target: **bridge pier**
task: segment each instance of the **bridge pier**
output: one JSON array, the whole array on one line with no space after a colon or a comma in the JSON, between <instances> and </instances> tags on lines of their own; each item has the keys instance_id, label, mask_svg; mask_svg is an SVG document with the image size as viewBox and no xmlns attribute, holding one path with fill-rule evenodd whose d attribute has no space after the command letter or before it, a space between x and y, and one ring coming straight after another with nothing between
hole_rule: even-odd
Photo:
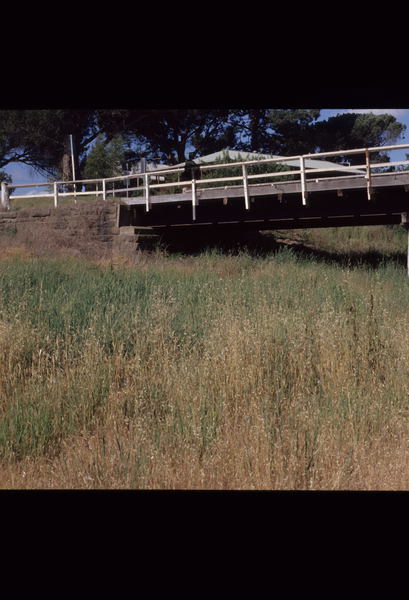
<instances>
[{"instance_id":1,"label":"bridge pier","mask_svg":"<svg viewBox=\"0 0 409 600\"><path fill-rule=\"evenodd\" d=\"M158 246L162 237L154 232L151 227L123 226L119 228L119 233L114 239L114 247L115 251L126 256L133 258L141 251L154 251Z\"/></svg>"}]
</instances>

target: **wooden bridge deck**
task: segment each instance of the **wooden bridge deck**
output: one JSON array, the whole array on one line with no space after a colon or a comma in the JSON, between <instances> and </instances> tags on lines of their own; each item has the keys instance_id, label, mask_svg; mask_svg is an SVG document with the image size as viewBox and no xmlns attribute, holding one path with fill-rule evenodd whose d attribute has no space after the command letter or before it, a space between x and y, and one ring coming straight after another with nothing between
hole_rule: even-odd
<instances>
[{"instance_id":1,"label":"wooden bridge deck","mask_svg":"<svg viewBox=\"0 0 409 600\"><path fill-rule=\"evenodd\" d=\"M216 224L233 225L256 229L276 229L400 223L402 213L409 213L409 170L401 172L372 174L369 183L364 173L360 175L319 178L310 178L305 181L304 195L302 181L287 181L247 185L247 191L244 185L235 185L196 189L193 197L191 190L179 193L150 195L148 211L145 197L121 199L119 225L135 225L159 228L203 227ZM246 190L248 195L247 209L245 201Z\"/></svg>"}]
</instances>

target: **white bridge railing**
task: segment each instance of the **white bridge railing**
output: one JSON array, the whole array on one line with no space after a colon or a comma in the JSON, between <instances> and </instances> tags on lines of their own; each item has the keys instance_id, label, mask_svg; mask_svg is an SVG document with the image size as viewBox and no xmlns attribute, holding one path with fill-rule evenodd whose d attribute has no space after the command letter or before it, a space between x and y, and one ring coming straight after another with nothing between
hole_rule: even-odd
<instances>
[{"instance_id":1,"label":"white bridge railing","mask_svg":"<svg viewBox=\"0 0 409 600\"><path fill-rule=\"evenodd\" d=\"M241 175L194 179L187 181L176 181L161 183L151 183L152 179L185 172L183 167L153 170L148 172L106 178L77 180L73 181L59 181L30 184L1 184L1 205L4 210L10 210L10 201L17 199L40 198L53 198L55 208L61 198L74 195L74 203L79 196L101 196L105 202L109 194L137 191L143 194L146 211L151 209L151 190L155 189L178 188L190 188L191 194L193 221L196 217L196 207L198 203L197 188L212 183L241 182L246 209L250 209L249 181L260 179L279 177L291 175L298 176L301 184L301 195L303 206L307 203L308 182L307 175L337 171L344 172L362 170L362 176L366 178L368 200L371 200L371 186L373 169L401 166L409 166L409 160L402 160L390 162L371 162L371 153L398 150L409 149L409 144L404 144L315 153L291 156L213 164L204 164L196 163L196 167L201 172L223 168L236 168L241 166ZM318 159L327 157L357 155L363 154L363 164L345 165L334 163L334 167L314 168L307 168L305 163L307 159ZM252 174L247 169L253 165L258 165L279 163L298 160L299 168L290 170ZM9 188L32 188L44 187L48 189L52 188L52 192L21 195L9 192ZM95 190L77 191L84 185L96 185ZM129 182L136 180L143 179L143 184L130 187ZM115 189L115 183L127 181L127 187ZM73 191L61 191L62 187L66 188L73 185ZM356 173L342 177L357 177Z\"/></svg>"}]
</instances>

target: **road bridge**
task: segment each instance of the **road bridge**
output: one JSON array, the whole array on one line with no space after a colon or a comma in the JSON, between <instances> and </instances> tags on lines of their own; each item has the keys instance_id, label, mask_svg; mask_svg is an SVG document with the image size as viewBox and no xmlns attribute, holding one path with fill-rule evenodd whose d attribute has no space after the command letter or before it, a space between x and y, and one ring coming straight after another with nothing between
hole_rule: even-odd
<instances>
[{"instance_id":1,"label":"road bridge","mask_svg":"<svg viewBox=\"0 0 409 600\"><path fill-rule=\"evenodd\" d=\"M263 230L381 224L397 224L402 222L401 214L409 212L409 171L398 173L372 174L370 188L365 174L348 177L332 177L307 180L304 190L300 181L288 181L276 183L248 184L247 189L244 185L219 187L168 194L150 196L148 210L145 197L121 199L119 225L151 226L156 229L173 228L203 228L210 225L239 225L243 228Z\"/></svg>"},{"instance_id":2,"label":"road bridge","mask_svg":"<svg viewBox=\"0 0 409 600\"><path fill-rule=\"evenodd\" d=\"M200 179L170 184L150 185L146 178L144 190L138 189L140 195L122 200L119 212L119 225L148 228L163 236L177 233L181 236L187 233L210 231L216 227L224 230L264 230L373 225L402 224L408 231L408 274L409 270L409 178L408 161L371 162L371 153L395 149L399 146L391 146L386 148L366 148L257 161L258 172L252 175L251 170L256 161L236 161L219 165L200 165ZM325 166L317 168L317 158L362 154L362 164ZM298 164L299 168L283 172L269 171L267 167L285 161ZM309 169L306 164L313 155L316 168ZM223 177L216 177L215 169L225 169ZM226 170L237 171L233 176L226 175ZM211 178L205 176L208 169L213 169ZM167 193L167 186L172 188L171 193ZM403 145L398 148L408 148Z\"/></svg>"},{"instance_id":3,"label":"road bridge","mask_svg":"<svg viewBox=\"0 0 409 600\"><path fill-rule=\"evenodd\" d=\"M185 231L209 231L213 228L264 230L365 225L401 224L409 230L409 160L380 162L379 156L389 151L409 149L409 144L352 149L285 157L276 157L211 164L196 162L193 178L186 181L186 166L162 168L148 172L101 179L21 185L14 185L13 188L44 185L52 188L50 195L57 207L59 198L73 193L61 190L73 185L76 198L91 191L78 191L83 184L96 185L95 195L101 195L104 201L110 193L119 199L117 226L128 230L133 227L160 234L177 231L182 237ZM31 196L8 195L7 185L3 181L1 202L4 208L8 208L13 199ZM332 158L338 162L330 163L325 159Z\"/></svg>"}]
</instances>

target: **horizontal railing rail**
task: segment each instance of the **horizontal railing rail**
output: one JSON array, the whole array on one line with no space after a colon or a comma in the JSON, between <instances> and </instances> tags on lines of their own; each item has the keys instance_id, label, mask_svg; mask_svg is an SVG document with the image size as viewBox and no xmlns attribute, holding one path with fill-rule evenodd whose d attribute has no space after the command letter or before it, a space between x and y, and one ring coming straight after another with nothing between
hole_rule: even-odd
<instances>
[{"instance_id":1,"label":"horizontal railing rail","mask_svg":"<svg viewBox=\"0 0 409 600\"><path fill-rule=\"evenodd\" d=\"M316 175L336 171L340 173L354 171L352 175L342 177L357 177L357 171L362 170L362 175L366 180L367 194L370 201L372 192L372 176L375 175L374 170L409 165L409 160L375 162L371 161L371 153L409 149L409 144L394 145L331 151L280 157L257 159L211 164L195 163L201 174L200 179L170 181L158 184L159 177L180 175L186 169L177 166L140 173L124 174L112 177L63 181L50 181L42 183L20 184L1 183L1 207L6 210L10 209L10 201L19 199L40 198L53 198L55 208L61 198L74 196L74 203L78 196L101 196L105 202L110 195L133 192L141 192L148 212L151 207L152 190L181 189L183 193L188 188L191 194L192 210L192 217L195 221L198 202L198 185L202 188L209 184L219 184L223 187L226 183L241 182L246 209L250 208L250 182L259 179L293 176L297 176L300 183L302 205L306 205L308 192L308 175ZM349 165L334 163L334 167L324 166L320 168L306 167L306 160L362 154L364 158L363 164ZM298 162L298 168L271 172L249 173L249 169L255 165L261 166L292 162ZM241 167L241 174L218 177L203 177L206 171L222 169L232 169ZM49 188L49 193L23 194L14 194L15 190L21 188L39 188L41 187ZM115 188L116 182L126 182L126 187ZM96 188L82 191L82 187L87 185ZM61 191L70 187L72 185L73 191ZM136 180L137 185L130 187L130 183ZM395 170L385 174L395 174ZM10 188L14 191L10 195ZM139 185L141 178L143 183ZM111 190L108 184L112 184Z\"/></svg>"}]
</instances>

